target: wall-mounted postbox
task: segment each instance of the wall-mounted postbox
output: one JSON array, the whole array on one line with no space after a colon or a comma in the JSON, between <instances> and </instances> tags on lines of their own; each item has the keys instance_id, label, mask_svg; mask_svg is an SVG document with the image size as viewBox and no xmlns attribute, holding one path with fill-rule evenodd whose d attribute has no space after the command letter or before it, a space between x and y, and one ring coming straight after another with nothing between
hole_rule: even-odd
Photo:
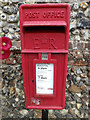
<instances>
[{"instance_id":1,"label":"wall-mounted postbox","mask_svg":"<svg viewBox=\"0 0 90 120\"><path fill-rule=\"evenodd\" d=\"M35 108L42 109L63 109L65 105L65 96L66 78L67 70L68 50L69 33L70 15L70 6L67 4L34 4L30 5L21 5L20 8L19 12L20 16L20 21L21 41L21 49L22 57L23 77L24 82L25 98L25 102L26 108L31 109L37 109Z\"/></svg>"}]
</instances>

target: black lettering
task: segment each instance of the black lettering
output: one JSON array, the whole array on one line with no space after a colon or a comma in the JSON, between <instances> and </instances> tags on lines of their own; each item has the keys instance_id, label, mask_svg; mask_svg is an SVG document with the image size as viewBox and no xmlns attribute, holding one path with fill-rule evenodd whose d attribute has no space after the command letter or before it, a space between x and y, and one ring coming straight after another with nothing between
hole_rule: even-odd
<instances>
[{"instance_id":1,"label":"black lettering","mask_svg":"<svg viewBox=\"0 0 90 120\"><path fill-rule=\"evenodd\" d=\"M41 79L47 79L47 77L41 77Z\"/></svg>"}]
</instances>

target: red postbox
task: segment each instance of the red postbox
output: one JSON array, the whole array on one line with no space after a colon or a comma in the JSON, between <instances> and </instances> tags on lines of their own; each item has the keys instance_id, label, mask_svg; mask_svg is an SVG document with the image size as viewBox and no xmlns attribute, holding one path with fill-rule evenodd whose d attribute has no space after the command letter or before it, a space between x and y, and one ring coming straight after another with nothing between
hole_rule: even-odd
<instances>
[{"instance_id":1,"label":"red postbox","mask_svg":"<svg viewBox=\"0 0 90 120\"><path fill-rule=\"evenodd\" d=\"M20 18L20 22L21 42L22 64L23 70L24 90L25 90L25 104L26 108L31 109L63 109L65 105L65 96L66 78L67 70L68 50L69 33L70 15L70 6L67 4L34 4L30 5L26 4L27 5L21 5L19 10Z\"/></svg>"}]
</instances>

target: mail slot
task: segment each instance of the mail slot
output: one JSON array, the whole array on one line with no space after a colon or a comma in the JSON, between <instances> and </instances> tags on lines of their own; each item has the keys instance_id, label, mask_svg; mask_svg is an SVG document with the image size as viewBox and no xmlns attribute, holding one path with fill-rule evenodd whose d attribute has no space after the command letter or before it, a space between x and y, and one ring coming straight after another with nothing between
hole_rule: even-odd
<instances>
[{"instance_id":1,"label":"mail slot","mask_svg":"<svg viewBox=\"0 0 90 120\"><path fill-rule=\"evenodd\" d=\"M64 108L65 104L65 98L66 78L67 70L68 50L69 33L70 15L70 6L67 4L30 4L32 5L24 4L26 5L21 5L19 10L20 18L20 24L21 44L22 64L23 72L23 76L25 95L25 104L26 108L31 109L59 109L59 110Z\"/></svg>"}]
</instances>

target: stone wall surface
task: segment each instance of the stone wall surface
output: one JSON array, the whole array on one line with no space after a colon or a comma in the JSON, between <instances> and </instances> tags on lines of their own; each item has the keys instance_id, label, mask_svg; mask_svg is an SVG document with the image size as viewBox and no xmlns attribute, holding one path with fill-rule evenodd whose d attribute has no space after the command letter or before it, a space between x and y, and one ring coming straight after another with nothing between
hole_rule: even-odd
<instances>
[{"instance_id":1,"label":"stone wall surface","mask_svg":"<svg viewBox=\"0 0 90 120\"><path fill-rule=\"evenodd\" d=\"M37 109L33 110L29 110L25 108L24 101L24 91L23 84L22 67L21 54L20 49L21 51L20 45L21 47L20 37L19 16L19 8L21 4L36 4L42 2L42 3L47 2L55 2L59 3L66 2L70 4L71 8L70 30L69 49L68 63L67 72L66 93L66 98L65 109L61 110L49 110L49 118L74 118L78 119L83 118L89 119L90 110L89 109L90 106L89 103L90 77L90 64L89 60L90 56L89 57L90 43L90 13L90 1L88 0L84 1L80 0L79 1L75 0L27 0L0 0L0 37L5 36L9 37L11 39L12 43L11 54L9 58L5 60L0 61L0 76L2 73L2 80L0 80L0 106L2 103L2 107L0 107L0 118L2 114L2 119L5 120L5 118L10 118L13 120L13 118L23 118L27 120L27 118L41 118L41 110L37 110Z\"/></svg>"}]
</instances>

